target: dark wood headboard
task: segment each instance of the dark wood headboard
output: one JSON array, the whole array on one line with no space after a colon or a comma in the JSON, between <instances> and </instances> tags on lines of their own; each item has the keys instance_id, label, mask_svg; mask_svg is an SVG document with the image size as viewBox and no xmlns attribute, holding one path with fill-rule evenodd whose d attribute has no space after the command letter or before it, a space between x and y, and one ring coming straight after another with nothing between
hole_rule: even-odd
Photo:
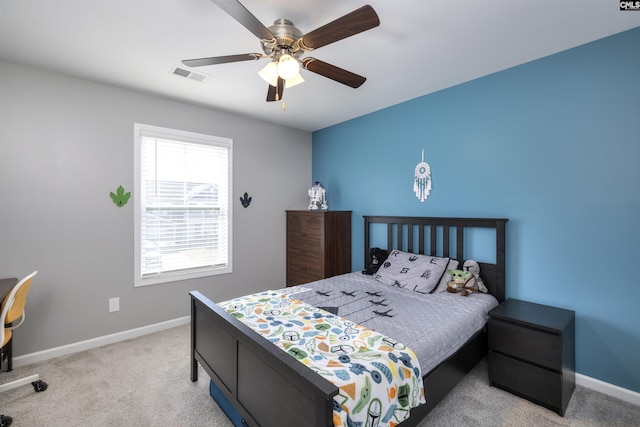
<instances>
[{"instance_id":1,"label":"dark wood headboard","mask_svg":"<svg viewBox=\"0 0 640 427\"><path fill-rule=\"evenodd\" d=\"M505 300L505 230L508 219L488 218L462 218L428 217L378 216L364 216L364 252L365 266L368 261L371 244L372 225L377 224L386 224L387 246L382 248L389 250L397 249L413 253L454 258L462 262L469 258L469 251L465 252L465 231L478 228L495 230L495 261L482 263L482 259L476 259L480 266L482 279L491 294L501 302Z\"/></svg>"}]
</instances>

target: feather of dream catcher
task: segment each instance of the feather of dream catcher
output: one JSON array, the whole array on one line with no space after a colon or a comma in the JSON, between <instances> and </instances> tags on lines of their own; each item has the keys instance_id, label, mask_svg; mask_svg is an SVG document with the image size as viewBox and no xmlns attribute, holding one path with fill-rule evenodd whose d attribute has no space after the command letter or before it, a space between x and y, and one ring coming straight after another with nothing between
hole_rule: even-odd
<instances>
[{"instance_id":1,"label":"feather of dream catcher","mask_svg":"<svg viewBox=\"0 0 640 427\"><path fill-rule=\"evenodd\" d=\"M431 174L430 165L424 161L424 149L422 149L422 161L417 165L415 169L414 190L417 198L423 203L428 197L430 193L432 186Z\"/></svg>"}]
</instances>

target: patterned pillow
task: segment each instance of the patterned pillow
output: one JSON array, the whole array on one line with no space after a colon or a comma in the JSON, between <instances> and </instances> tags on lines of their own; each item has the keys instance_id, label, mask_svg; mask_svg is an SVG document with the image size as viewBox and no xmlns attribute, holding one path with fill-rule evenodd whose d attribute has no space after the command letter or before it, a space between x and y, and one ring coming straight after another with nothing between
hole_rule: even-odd
<instances>
[{"instance_id":1,"label":"patterned pillow","mask_svg":"<svg viewBox=\"0 0 640 427\"><path fill-rule=\"evenodd\" d=\"M430 293L439 283L446 269L449 262L449 258L442 258L404 252L397 250L393 250L385 261L381 266L375 276L376 280L382 283L407 289L422 293Z\"/></svg>"}]
</instances>

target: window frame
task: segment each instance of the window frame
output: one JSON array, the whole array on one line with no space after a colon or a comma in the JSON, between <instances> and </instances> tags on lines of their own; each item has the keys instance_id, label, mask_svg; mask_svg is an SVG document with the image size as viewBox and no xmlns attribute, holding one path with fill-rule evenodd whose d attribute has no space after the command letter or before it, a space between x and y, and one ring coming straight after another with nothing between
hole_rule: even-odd
<instances>
[{"instance_id":1,"label":"window frame","mask_svg":"<svg viewBox=\"0 0 640 427\"><path fill-rule=\"evenodd\" d=\"M232 172L233 158L233 139L215 136L149 125L134 122L134 257L134 287L138 287L232 273L232 230L233 210L232 197L233 191ZM151 275L142 276L142 193L141 189L142 183L142 141L143 137L148 137L193 144L223 147L228 150L227 181L228 185L227 194L227 240L226 244L227 256L227 263L222 266L212 266L189 269L182 271L173 271L161 272Z\"/></svg>"}]
</instances>

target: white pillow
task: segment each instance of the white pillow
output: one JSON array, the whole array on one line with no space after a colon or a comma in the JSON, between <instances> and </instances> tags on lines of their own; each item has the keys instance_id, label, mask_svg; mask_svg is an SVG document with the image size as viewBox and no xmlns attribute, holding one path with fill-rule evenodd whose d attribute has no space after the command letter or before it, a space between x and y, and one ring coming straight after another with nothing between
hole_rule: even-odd
<instances>
[{"instance_id":1,"label":"white pillow","mask_svg":"<svg viewBox=\"0 0 640 427\"><path fill-rule=\"evenodd\" d=\"M440 282L449 263L449 258L434 257L426 255L416 254L393 250L385 261L380 267L375 276L376 280L385 284L399 287L426 294L432 292Z\"/></svg>"}]
</instances>

